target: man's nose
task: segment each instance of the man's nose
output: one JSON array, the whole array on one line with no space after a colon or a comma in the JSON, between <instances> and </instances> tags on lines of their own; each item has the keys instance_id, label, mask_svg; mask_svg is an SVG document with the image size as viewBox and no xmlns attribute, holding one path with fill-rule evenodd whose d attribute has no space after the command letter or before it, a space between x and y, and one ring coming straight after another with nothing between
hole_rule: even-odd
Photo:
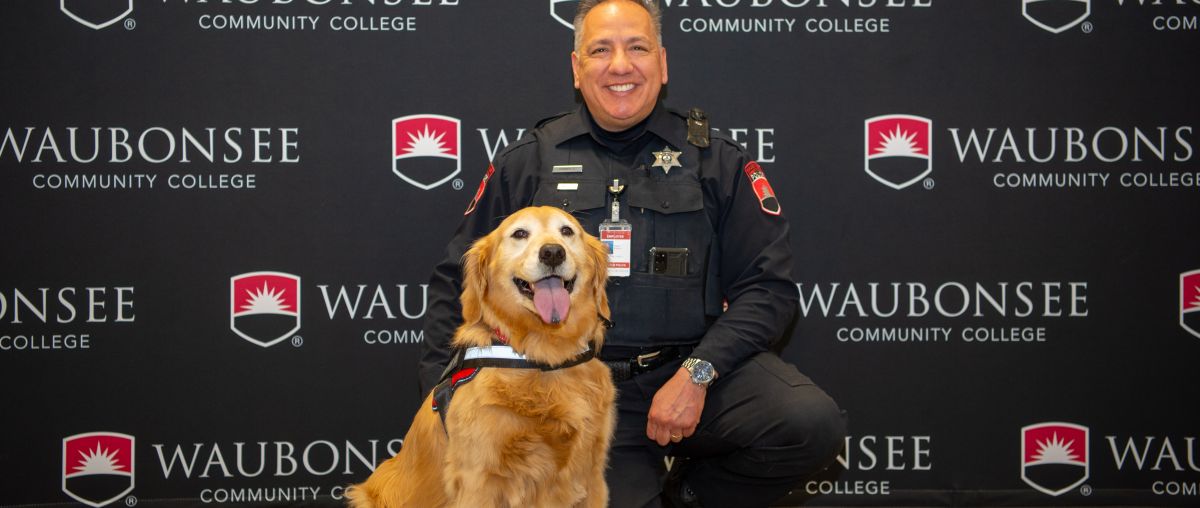
<instances>
[{"instance_id":1,"label":"man's nose","mask_svg":"<svg viewBox=\"0 0 1200 508\"><path fill-rule=\"evenodd\" d=\"M610 70L615 73L622 74L630 72L632 69L631 61L626 52L618 49L614 51L611 63L610 64Z\"/></svg>"}]
</instances>

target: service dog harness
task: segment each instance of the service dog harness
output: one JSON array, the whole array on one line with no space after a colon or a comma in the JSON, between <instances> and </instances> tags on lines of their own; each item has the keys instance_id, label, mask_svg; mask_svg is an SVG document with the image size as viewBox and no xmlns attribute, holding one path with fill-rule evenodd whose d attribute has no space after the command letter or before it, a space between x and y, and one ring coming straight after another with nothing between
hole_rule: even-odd
<instances>
[{"instance_id":1,"label":"service dog harness","mask_svg":"<svg viewBox=\"0 0 1200 508\"><path fill-rule=\"evenodd\" d=\"M481 370L488 367L526 369L536 369L547 371L569 368L586 362L596 357L595 344L589 341L585 349L571 359L561 364L551 365L530 360L510 347L507 338L498 330L494 330L492 346L457 349L443 374L440 381L433 390L431 409L439 414L445 431L446 427L446 414L455 391L463 385L475 379ZM602 316L600 318L607 328L612 328L612 322Z\"/></svg>"}]
</instances>

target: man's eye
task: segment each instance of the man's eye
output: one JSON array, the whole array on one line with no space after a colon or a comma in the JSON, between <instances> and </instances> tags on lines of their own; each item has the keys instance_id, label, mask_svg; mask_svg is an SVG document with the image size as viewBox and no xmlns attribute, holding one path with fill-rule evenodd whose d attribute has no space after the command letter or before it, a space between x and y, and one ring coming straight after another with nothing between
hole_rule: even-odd
<instances>
[{"instance_id":1,"label":"man's eye","mask_svg":"<svg viewBox=\"0 0 1200 508\"><path fill-rule=\"evenodd\" d=\"M595 48L591 50L590 54L595 55L608 52L608 48L604 48L603 47L599 48Z\"/></svg>"},{"instance_id":2,"label":"man's eye","mask_svg":"<svg viewBox=\"0 0 1200 508\"><path fill-rule=\"evenodd\" d=\"M563 226L560 230L561 234L566 237L573 236L575 232L574 231L573 229L567 226Z\"/></svg>"},{"instance_id":3,"label":"man's eye","mask_svg":"<svg viewBox=\"0 0 1200 508\"><path fill-rule=\"evenodd\" d=\"M516 229L511 235L512 238L517 239L525 239L529 237L529 232L524 229Z\"/></svg>"}]
</instances>

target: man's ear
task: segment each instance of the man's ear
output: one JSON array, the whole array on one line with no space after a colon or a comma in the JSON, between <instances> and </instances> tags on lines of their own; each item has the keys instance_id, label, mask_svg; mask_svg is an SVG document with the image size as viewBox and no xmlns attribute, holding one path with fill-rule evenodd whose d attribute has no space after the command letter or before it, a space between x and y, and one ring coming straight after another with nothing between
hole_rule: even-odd
<instances>
[{"instance_id":1,"label":"man's ear","mask_svg":"<svg viewBox=\"0 0 1200 508\"><path fill-rule=\"evenodd\" d=\"M576 52L572 50L571 55L571 60L573 79L573 85L575 89L579 89L580 85L579 75L580 73L579 64L580 66L579 58Z\"/></svg>"},{"instance_id":2,"label":"man's ear","mask_svg":"<svg viewBox=\"0 0 1200 508\"><path fill-rule=\"evenodd\" d=\"M667 51L665 47L659 48L660 56L660 61L662 72L661 84L665 86L668 82L668 74L667 55Z\"/></svg>"}]
</instances>

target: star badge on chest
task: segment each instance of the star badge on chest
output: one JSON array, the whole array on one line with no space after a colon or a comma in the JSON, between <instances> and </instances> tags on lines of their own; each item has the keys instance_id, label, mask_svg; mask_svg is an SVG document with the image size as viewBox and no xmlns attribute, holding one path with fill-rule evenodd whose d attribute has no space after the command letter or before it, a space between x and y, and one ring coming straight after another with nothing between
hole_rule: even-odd
<instances>
[{"instance_id":1,"label":"star badge on chest","mask_svg":"<svg viewBox=\"0 0 1200 508\"><path fill-rule=\"evenodd\" d=\"M670 169L674 167L681 167L680 158L683 152L677 151L671 151L669 147L664 147L663 150L656 152L652 152L655 160L651 167L659 167L663 168L665 174L669 174Z\"/></svg>"}]
</instances>

